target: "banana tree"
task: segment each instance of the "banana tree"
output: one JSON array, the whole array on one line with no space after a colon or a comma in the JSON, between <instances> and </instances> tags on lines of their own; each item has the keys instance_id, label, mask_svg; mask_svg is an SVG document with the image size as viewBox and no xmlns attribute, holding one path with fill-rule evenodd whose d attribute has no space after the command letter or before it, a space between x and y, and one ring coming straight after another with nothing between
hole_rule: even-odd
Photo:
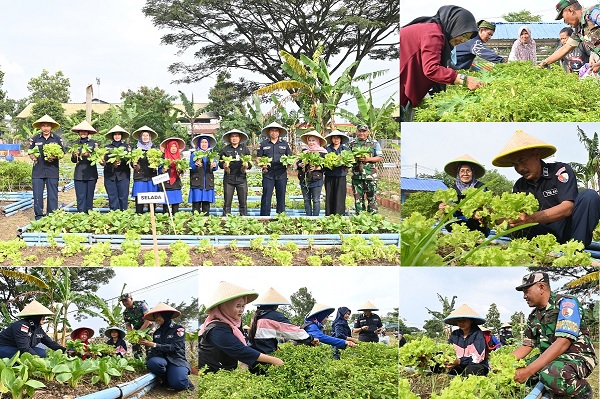
<instances>
[{"instance_id":1,"label":"banana tree","mask_svg":"<svg viewBox=\"0 0 600 399\"><path fill-rule=\"evenodd\" d=\"M110 326L118 326L123 325L123 309L119 301L114 305L110 305L103 299L92 293L88 293L86 299L93 308L99 309L99 311L90 308L80 309L81 312L91 316L101 318ZM123 293L126 285L124 283L119 298Z\"/></svg>"},{"instance_id":2,"label":"banana tree","mask_svg":"<svg viewBox=\"0 0 600 399\"><path fill-rule=\"evenodd\" d=\"M183 105L184 111L177 109L178 112L183 113L183 116L189 121L190 125L190 134L193 136L195 119L199 117L204 111L204 108L195 109L194 104L194 97L193 92L191 98L191 102L187 97L181 90L178 90Z\"/></svg>"}]
</instances>

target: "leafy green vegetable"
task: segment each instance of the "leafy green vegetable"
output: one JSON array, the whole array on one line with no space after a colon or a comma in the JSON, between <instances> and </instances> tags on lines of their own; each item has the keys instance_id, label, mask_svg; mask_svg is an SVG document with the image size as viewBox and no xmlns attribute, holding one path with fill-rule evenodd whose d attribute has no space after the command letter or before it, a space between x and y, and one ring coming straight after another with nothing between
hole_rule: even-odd
<instances>
[{"instance_id":1,"label":"leafy green vegetable","mask_svg":"<svg viewBox=\"0 0 600 399\"><path fill-rule=\"evenodd\" d=\"M62 147L58 144L54 143L50 143L43 146L44 158L47 162L48 161L52 159L61 159L64 157L64 153Z\"/></svg>"},{"instance_id":2,"label":"leafy green vegetable","mask_svg":"<svg viewBox=\"0 0 600 399\"><path fill-rule=\"evenodd\" d=\"M117 147L110 150L107 162L110 163L116 163L126 159L127 155L127 151L125 148L121 147Z\"/></svg>"},{"instance_id":3,"label":"leafy green vegetable","mask_svg":"<svg viewBox=\"0 0 600 399\"><path fill-rule=\"evenodd\" d=\"M102 163L104 159L108 152L108 148L96 148L91 154L88 158L88 161L89 159L91 165L97 165L98 163Z\"/></svg>"},{"instance_id":4,"label":"leafy green vegetable","mask_svg":"<svg viewBox=\"0 0 600 399\"><path fill-rule=\"evenodd\" d=\"M272 158L265 156L263 156L257 159L257 165L262 168L271 166Z\"/></svg>"},{"instance_id":5,"label":"leafy green vegetable","mask_svg":"<svg viewBox=\"0 0 600 399\"><path fill-rule=\"evenodd\" d=\"M125 160L129 163L138 163L140 159L144 156L144 151L140 148L136 148L126 154L125 156Z\"/></svg>"},{"instance_id":6,"label":"leafy green vegetable","mask_svg":"<svg viewBox=\"0 0 600 399\"><path fill-rule=\"evenodd\" d=\"M146 157L148 161L149 167L151 169L157 169L162 165L164 164L164 159L163 154L159 149L151 148L146 153Z\"/></svg>"},{"instance_id":7,"label":"leafy green vegetable","mask_svg":"<svg viewBox=\"0 0 600 399\"><path fill-rule=\"evenodd\" d=\"M152 341L152 337L149 333L150 329L150 326L149 328L142 330L137 330L133 329L127 332L124 340L132 344L137 344L142 339L144 339L148 341Z\"/></svg>"},{"instance_id":8,"label":"leafy green vegetable","mask_svg":"<svg viewBox=\"0 0 600 399\"><path fill-rule=\"evenodd\" d=\"M286 167L287 167L296 163L298 159L298 157L293 155L282 155L280 158L280 162Z\"/></svg>"}]
</instances>

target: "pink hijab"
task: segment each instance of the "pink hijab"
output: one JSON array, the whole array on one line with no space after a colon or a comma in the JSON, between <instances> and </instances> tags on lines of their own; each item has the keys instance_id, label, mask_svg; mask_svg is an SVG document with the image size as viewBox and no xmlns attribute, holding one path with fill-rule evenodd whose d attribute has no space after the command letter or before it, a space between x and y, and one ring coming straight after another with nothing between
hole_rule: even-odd
<instances>
[{"instance_id":1,"label":"pink hijab","mask_svg":"<svg viewBox=\"0 0 600 399\"><path fill-rule=\"evenodd\" d=\"M200 329L200 336L211 321L217 320L227 324L231 327L234 335L246 346L246 341L245 337L240 329L241 323L241 319L236 319L229 316L222 309L234 308L240 298L235 298L216 306L209 311L209 315L203 324ZM243 299L247 302L247 297L244 295Z\"/></svg>"}]
</instances>

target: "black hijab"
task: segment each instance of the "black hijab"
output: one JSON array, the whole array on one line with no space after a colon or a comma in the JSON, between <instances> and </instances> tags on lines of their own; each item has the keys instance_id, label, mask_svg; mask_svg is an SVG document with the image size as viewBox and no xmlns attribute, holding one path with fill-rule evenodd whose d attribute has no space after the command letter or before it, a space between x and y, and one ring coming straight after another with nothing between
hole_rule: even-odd
<instances>
[{"instance_id":1,"label":"black hijab","mask_svg":"<svg viewBox=\"0 0 600 399\"><path fill-rule=\"evenodd\" d=\"M405 26L422 23L434 22L440 25L446 39L446 42L442 52L441 65L447 67L451 61L451 52L453 47L450 43L450 40L463 34L468 33L472 33L471 38L475 37L478 33L478 29L476 21L472 13L462 7L451 5L440 7L436 14L431 17L420 17L413 20Z\"/></svg>"}]
</instances>

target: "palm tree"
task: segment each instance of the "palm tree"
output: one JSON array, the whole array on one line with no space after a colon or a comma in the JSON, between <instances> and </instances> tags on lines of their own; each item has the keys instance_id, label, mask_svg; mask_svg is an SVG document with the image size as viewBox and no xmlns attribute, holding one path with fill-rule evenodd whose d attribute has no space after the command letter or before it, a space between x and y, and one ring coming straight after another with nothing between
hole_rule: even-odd
<instances>
[{"instance_id":1,"label":"palm tree","mask_svg":"<svg viewBox=\"0 0 600 399\"><path fill-rule=\"evenodd\" d=\"M450 300L446 297L442 297L438 292L438 299L442 305L442 311L433 311L426 307L427 311L434 317L434 321L442 325L442 328L447 340L452 330L451 326L445 324L444 320L454 309L457 296L453 296Z\"/></svg>"},{"instance_id":2,"label":"palm tree","mask_svg":"<svg viewBox=\"0 0 600 399\"><path fill-rule=\"evenodd\" d=\"M595 131L593 138L589 138L581 128L577 126L579 140L584 146L588 153L588 162L581 168L585 171L581 174L586 177L586 187L588 187L587 182L591 182L591 188L599 192L600 188L600 150L598 133Z\"/></svg>"},{"instance_id":3,"label":"palm tree","mask_svg":"<svg viewBox=\"0 0 600 399\"><path fill-rule=\"evenodd\" d=\"M195 119L200 116L204 112L203 108L195 109L194 104L194 97L193 92L191 98L191 102L187 97L181 90L178 90L183 106L184 110L183 111L176 109L180 112L182 112L184 117L189 121L190 125L190 135L193 136Z\"/></svg>"}]
</instances>

